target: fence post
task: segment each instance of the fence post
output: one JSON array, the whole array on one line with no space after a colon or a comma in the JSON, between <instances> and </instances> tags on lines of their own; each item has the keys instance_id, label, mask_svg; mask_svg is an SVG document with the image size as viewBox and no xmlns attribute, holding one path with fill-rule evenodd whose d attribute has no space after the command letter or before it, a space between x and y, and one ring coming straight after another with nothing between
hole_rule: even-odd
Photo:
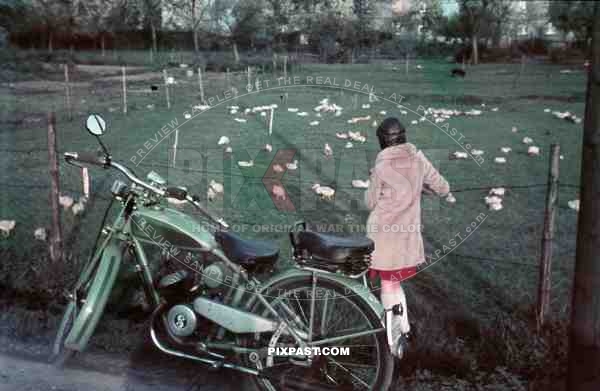
<instances>
[{"instance_id":1,"label":"fence post","mask_svg":"<svg viewBox=\"0 0 600 391\"><path fill-rule=\"evenodd\" d=\"M251 80L251 68L249 65L247 68L247 85L248 89L250 89L252 85Z\"/></svg>"},{"instance_id":2,"label":"fence post","mask_svg":"<svg viewBox=\"0 0 600 391\"><path fill-rule=\"evenodd\" d=\"M60 215L60 209L59 198L60 194L59 173L57 151L55 123L55 114L51 111L48 115L48 152L49 160L48 160L51 185L50 190L50 204L52 211L52 227L49 245L50 258L53 263L59 262L63 258L62 241L62 231Z\"/></svg>"},{"instance_id":3,"label":"fence post","mask_svg":"<svg viewBox=\"0 0 600 391\"><path fill-rule=\"evenodd\" d=\"M559 193L558 189L560 146L557 144L552 144L549 166L545 213L541 253L538 291L537 312L537 327L539 332L544 325L549 308L551 279L551 272L552 250L554 234L554 230Z\"/></svg>"},{"instance_id":4,"label":"fence post","mask_svg":"<svg viewBox=\"0 0 600 391\"><path fill-rule=\"evenodd\" d=\"M283 57L283 63L284 75L284 79L287 79L287 63L288 57L287 55Z\"/></svg>"},{"instance_id":5,"label":"fence post","mask_svg":"<svg viewBox=\"0 0 600 391\"><path fill-rule=\"evenodd\" d=\"M122 80L123 100L123 112L126 116L127 114L127 96L126 77L126 67L122 65Z\"/></svg>"},{"instance_id":6,"label":"fence post","mask_svg":"<svg viewBox=\"0 0 600 391\"><path fill-rule=\"evenodd\" d=\"M409 56L408 51L405 56L405 72L408 77L409 71Z\"/></svg>"},{"instance_id":7,"label":"fence post","mask_svg":"<svg viewBox=\"0 0 600 391\"><path fill-rule=\"evenodd\" d=\"M167 107L169 110L171 106L170 101L169 87L167 71L166 69L163 69L163 74L165 87L165 91L167 106Z\"/></svg>"},{"instance_id":8,"label":"fence post","mask_svg":"<svg viewBox=\"0 0 600 391\"><path fill-rule=\"evenodd\" d=\"M273 135L272 134L273 120L274 113L274 110L275 109L271 108L269 114L269 119L268 126L269 136Z\"/></svg>"},{"instance_id":9,"label":"fence post","mask_svg":"<svg viewBox=\"0 0 600 391\"><path fill-rule=\"evenodd\" d=\"M175 167L176 165L176 157L178 145L178 129L175 129L175 133L174 142L172 148L173 149L172 154L172 167Z\"/></svg>"},{"instance_id":10,"label":"fence post","mask_svg":"<svg viewBox=\"0 0 600 391\"><path fill-rule=\"evenodd\" d=\"M204 98L204 92L202 76L202 68L200 67L198 67L198 80L200 92L201 99L201 103L205 104L204 103L205 99Z\"/></svg>"},{"instance_id":11,"label":"fence post","mask_svg":"<svg viewBox=\"0 0 600 391\"><path fill-rule=\"evenodd\" d=\"M82 167L82 184L84 196L87 199L91 198L90 197L90 179L88 169L87 167Z\"/></svg>"},{"instance_id":12,"label":"fence post","mask_svg":"<svg viewBox=\"0 0 600 391\"><path fill-rule=\"evenodd\" d=\"M68 117L69 121L72 120L72 115L71 94L70 84L69 73L69 68L68 63L65 63L64 66L65 87L66 97L66 102Z\"/></svg>"}]
</instances>

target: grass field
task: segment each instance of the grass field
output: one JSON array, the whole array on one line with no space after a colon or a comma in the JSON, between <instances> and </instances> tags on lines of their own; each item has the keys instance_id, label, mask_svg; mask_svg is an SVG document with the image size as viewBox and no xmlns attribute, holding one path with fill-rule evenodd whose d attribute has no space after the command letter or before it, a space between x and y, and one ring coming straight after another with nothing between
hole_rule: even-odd
<instances>
[{"instance_id":1,"label":"grass field","mask_svg":"<svg viewBox=\"0 0 600 391\"><path fill-rule=\"evenodd\" d=\"M452 252L407 283L412 321L417 335L416 352L406 360L409 368L426 368L477 383L478 369L503 379L501 368L508 367L519 385L535 378L547 360L554 360L557 369L565 352L529 334L536 288L550 144L559 142L564 160L560 161L561 185L553 266L552 316L561 325L569 312L570 287L575 247L577 213L567 207L567 201L577 198L582 127L556 118L543 109L569 111L582 118L584 109L585 74L579 69L563 74L559 66L529 63L519 79L520 64L485 64L469 68L465 80L449 77L450 63L417 60L423 69L411 68L408 76L389 65L309 65L289 72L300 84L278 88L277 75L260 75L274 87L246 94L246 74L232 75L230 83L239 89L241 97L217 104L229 88L224 74L205 74L206 98L213 98L213 107L187 121L183 114L200 102L196 76L188 80L183 69L169 69L177 81L171 91L172 108L167 110L163 89L152 93L148 85L160 82L162 75L134 68L131 73L141 77L129 83L129 114L120 113L120 69L101 78L90 71L77 71L73 77L74 121L67 121L62 84L3 84L0 99L2 110L2 218L17 220L15 234L5 242L19 258L31 255L33 229L49 225L47 152L44 112L57 110L60 151L96 150L96 144L82 126L88 112L102 113L110 128L104 140L116 160L129 161L160 129L178 123L179 139L176 168L169 165L169 149L173 142L173 134L153 149L135 169L141 175L152 169L167 177L170 183L187 185L194 193L205 194L209 179L225 184L225 197L210 206L232 224L248 224L245 236L275 239L281 243L282 255L290 252L285 232L257 233L254 225L284 225L302 219L314 224L320 223L349 225L365 223L367 213L362 204L363 191L350 187L351 179L365 179L379 149L371 122L395 115L408 127L408 139L422 149L449 181L458 202L452 205L425 197L423 219L428 254L433 254L458 233L469 237ZM65 212L64 223L75 259L87 253L109 193L111 174L92 169L92 189L98 196L93 207L80 220ZM295 149L300 169L287 172L282 180L296 211L279 211L261 181L277 150ZM410 124L419 118L419 106L465 110L482 110L481 116L452 118L447 122L459 134L453 138L429 121ZM263 116L230 115L226 106L252 107L277 103L272 136L268 136ZM80 178L76 169L62 163L61 176L64 193L80 196ZM503 211L488 211L483 199L490 187L508 187ZM358 130L367 135L367 142L345 150L345 141L334 138L336 131ZM339 118L327 113L317 118L313 109L325 97L344 108ZM466 149L482 149L484 161L448 160L449 153ZM319 201L310 188L314 182L337 189L335 201ZM542 151L540 157L528 157L522 139L528 135ZM220 136L229 136L234 154L226 159L217 143ZM17 272L8 270L5 276L14 279L17 275L35 276L36 268L28 265ZM492 162L504 145L512 148L504 165ZM370 102L364 84L382 98L364 110L360 105ZM343 85L349 79L353 87L341 89L331 85L317 84L316 77ZM326 141L334 149L334 160L325 160L321 152ZM475 232L465 231L482 212L487 216ZM371 120L350 125L347 119L370 114ZM254 167L240 170L236 161L254 159ZM566 343L563 329L546 337ZM305 118L287 111L288 106L310 113ZM265 142L273 145L273 152L260 151ZM400 114L399 101L409 113ZM234 121L235 117L248 119L245 124ZM306 85L307 77L313 77L313 85ZM286 105L279 98L288 93ZM318 119L317 127L308 125Z\"/></svg>"}]
</instances>

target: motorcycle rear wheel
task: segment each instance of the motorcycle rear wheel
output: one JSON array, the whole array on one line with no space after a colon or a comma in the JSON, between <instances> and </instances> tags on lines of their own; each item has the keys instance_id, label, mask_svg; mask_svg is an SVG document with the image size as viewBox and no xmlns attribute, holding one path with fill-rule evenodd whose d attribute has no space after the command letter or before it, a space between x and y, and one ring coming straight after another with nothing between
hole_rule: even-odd
<instances>
[{"instance_id":1,"label":"motorcycle rear wheel","mask_svg":"<svg viewBox=\"0 0 600 391\"><path fill-rule=\"evenodd\" d=\"M285 370L301 390L322 389L326 388L350 390L369 390L384 391L388 389L391 383L394 369L394 361L390 351L385 332L378 333L339 341L323 345L320 347L349 347L351 356L313 356L318 368L313 363L310 373L298 366L290 366L285 363L289 358L273 356L272 361L268 358L254 363L246 363L258 369L266 370L270 369L280 373ZM313 320L313 340L363 331L378 329L382 327L379 317L362 298L354 294L348 295L347 287L330 280L322 279L317 281L317 289L332 292L334 299L328 298L329 305L325 305L325 299L315 301ZM287 312L286 320L290 321L294 318L309 322L311 304L306 295L312 292L312 283L310 275L286 280L269 289L273 296L266 296L270 303L279 313ZM279 391L293 389L288 386L266 378L251 376L250 382L254 390L269 391ZM283 335L273 342L273 335L254 334L249 342L259 346L265 346L274 342L276 346L295 344L291 336ZM254 313L270 318L274 317L261 303L256 302L252 309ZM307 379L317 372L323 379L317 379L318 385ZM335 325L343 330L331 330ZM284 309L286 305L293 313Z\"/></svg>"}]
</instances>

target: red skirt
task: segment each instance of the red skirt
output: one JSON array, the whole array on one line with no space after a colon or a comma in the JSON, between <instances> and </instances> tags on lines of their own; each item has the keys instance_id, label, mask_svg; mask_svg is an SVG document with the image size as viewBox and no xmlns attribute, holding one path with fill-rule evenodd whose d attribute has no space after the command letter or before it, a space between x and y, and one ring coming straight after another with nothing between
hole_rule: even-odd
<instances>
[{"instance_id":1,"label":"red skirt","mask_svg":"<svg viewBox=\"0 0 600 391\"><path fill-rule=\"evenodd\" d=\"M414 266L395 270L385 270L369 269L369 278L372 279L376 278L378 275L382 280L389 281L395 281L399 282L410 278L415 275L418 267Z\"/></svg>"}]
</instances>

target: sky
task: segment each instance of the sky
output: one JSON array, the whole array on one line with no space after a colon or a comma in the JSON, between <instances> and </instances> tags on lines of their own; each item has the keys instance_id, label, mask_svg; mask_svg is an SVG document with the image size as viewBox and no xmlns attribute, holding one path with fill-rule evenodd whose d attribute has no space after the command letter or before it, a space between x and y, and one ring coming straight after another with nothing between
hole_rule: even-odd
<instances>
[{"instance_id":1,"label":"sky","mask_svg":"<svg viewBox=\"0 0 600 391\"><path fill-rule=\"evenodd\" d=\"M454 0L442 0L442 6L444 15L446 15L447 16L457 12L458 10L458 6L456 1Z\"/></svg>"}]
</instances>

